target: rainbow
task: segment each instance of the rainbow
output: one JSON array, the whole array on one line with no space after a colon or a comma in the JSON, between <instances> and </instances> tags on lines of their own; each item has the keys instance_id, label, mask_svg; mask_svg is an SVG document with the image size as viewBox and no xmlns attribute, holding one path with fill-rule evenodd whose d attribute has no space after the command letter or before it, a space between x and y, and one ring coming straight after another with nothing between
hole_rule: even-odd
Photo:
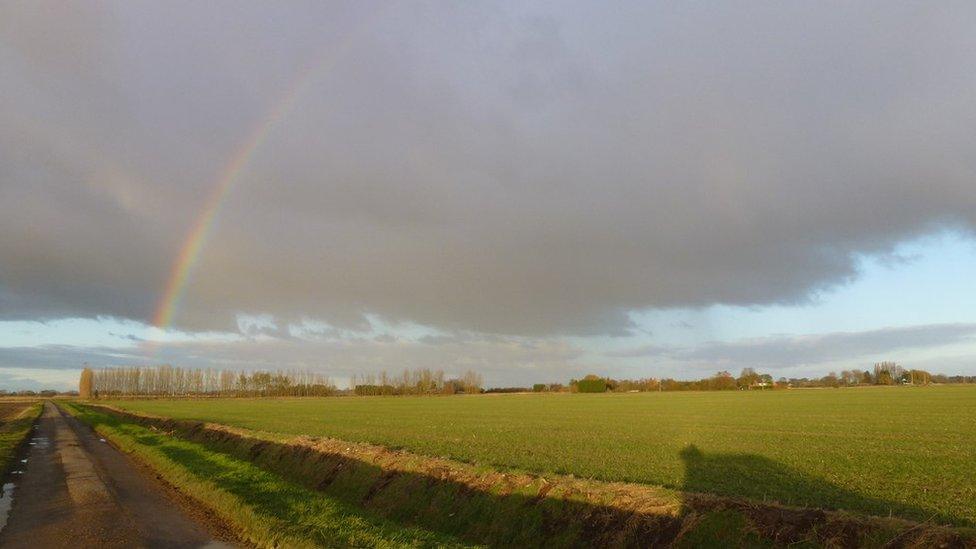
<instances>
[{"instance_id":1,"label":"rainbow","mask_svg":"<svg viewBox=\"0 0 976 549\"><path fill-rule=\"evenodd\" d=\"M160 329L168 328L181 301L188 281L213 230L223 205L256 151L266 139L274 125L289 113L307 84L313 71L306 70L284 96L270 111L255 128L225 164L220 172L213 190L206 201L192 229L186 238L173 264L163 293L152 320L153 326Z\"/></svg>"},{"instance_id":2,"label":"rainbow","mask_svg":"<svg viewBox=\"0 0 976 549\"><path fill-rule=\"evenodd\" d=\"M192 229L185 239L173 264L164 289L152 319L152 326L158 330L164 330L170 327L183 297L188 282L214 228L227 197L236 185L255 153L265 141L273 127L289 114L315 74L331 69L354 41L362 28L379 17L393 5L392 1L368 16L331 49L331 55L324 55L301 71L293 83L260 121L221 169L213 189L206 201Z\"/></svg>"},{"instance_id":3,"label":"rainbow","mask_svg":"<svg viewBox=\"0 0 976 549\"><path fill-rule=\"evenodd\" d=\"M237 184L255 153L267 139L272 130L293 108L315 75L334 66L359 32L353 31L327 55L300 72L294 82L237 149L220 171L217 180L194 225L182 245L167 279L166 285L152 318L152 325L158 332L170 327L186 291L186 287L215 226L228 196ZM357 25L355 29L359 29L364 25ZM383 12L379 10L374 16Z\"/></svg>"}]
</instances>

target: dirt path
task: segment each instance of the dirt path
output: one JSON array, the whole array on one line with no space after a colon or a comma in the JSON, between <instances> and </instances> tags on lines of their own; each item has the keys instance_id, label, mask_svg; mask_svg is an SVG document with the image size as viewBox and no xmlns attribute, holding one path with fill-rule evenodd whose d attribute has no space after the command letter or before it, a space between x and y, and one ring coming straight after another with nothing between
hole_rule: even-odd
<instances>
[{"instance_id":1,"label":"dirt path","mask_svg":"<svg viewBox=\"0 0 976 549\"><path fill-rule=\"evenodd\" d=\"M24 472L16 487L8 522L0 533L0 547L230 547L226 543L214 541L214 537L227 539L228 533L209 519L205 513L192 507L143 468L97 437L90 429L62 413L48 401L33 433L27 463L21 467Z\"/></svg>"}]
</instances>

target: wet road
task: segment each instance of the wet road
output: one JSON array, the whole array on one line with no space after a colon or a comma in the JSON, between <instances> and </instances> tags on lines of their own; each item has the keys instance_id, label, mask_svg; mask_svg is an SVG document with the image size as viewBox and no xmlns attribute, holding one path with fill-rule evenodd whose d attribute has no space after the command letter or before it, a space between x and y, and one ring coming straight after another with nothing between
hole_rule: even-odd
<instances>
[{"instance_id":1,"label":"wet road","mask_svg":"<svg viewBox=\"0 0 976 549\"><path fill-rule=\"evenodd\" d=\"M215 537L227 538L227 533L204 512L195 508L160 482L144 468L100 439L89 429L47 402L31 438L27 464L17 463L23 472L17 481L7 524L0 531L0 547L52 547L229 547L225 543L214 541Z\"/></svg>"}]
</instances>

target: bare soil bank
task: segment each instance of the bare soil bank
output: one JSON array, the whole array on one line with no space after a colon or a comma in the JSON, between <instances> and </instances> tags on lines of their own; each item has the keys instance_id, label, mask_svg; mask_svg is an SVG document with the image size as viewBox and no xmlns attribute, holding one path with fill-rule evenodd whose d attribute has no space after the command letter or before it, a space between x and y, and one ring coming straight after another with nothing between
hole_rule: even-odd
<instances>
[{"instance_id":1,"label":"bare soil bank","mask_svg":"<svg viewBox=\"0 0 976 549\"><path fill-rule=\"evenodd\" d=\"M432 458L372 445L305 437L284 441L270 440L249 432L220 425L135 414L106 406L98 408L147 427L197 442L222 452L249 459L261 467L294 482L356 504L384 517L493 546L602 546L625 547L769 544L777 546L800 544L847 547L976 547L976 536L970 529L952 528L888 518L870 517L842 512L800 508L684 492L640 484L604 482L558 475L541 476L515 472L505 472L441 458Z\"/></svg>"}]
</instances>

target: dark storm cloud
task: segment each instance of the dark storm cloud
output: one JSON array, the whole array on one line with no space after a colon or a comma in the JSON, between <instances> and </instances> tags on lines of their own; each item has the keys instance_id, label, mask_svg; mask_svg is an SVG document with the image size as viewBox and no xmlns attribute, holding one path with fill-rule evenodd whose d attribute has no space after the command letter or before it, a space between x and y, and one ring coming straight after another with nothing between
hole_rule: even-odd
<instances>
[{"instance_id":1,"label":"dark storm cloud","mask_svg":"<svg viewBox=\"0 0 976 549\"><path fill-rule=\"evenodd\" d=\"M622 333L628 328L627 311L641 308L802 302L810 292L852 279L857 254L885 254L900 240L945 227L971 231L976 223L976 33L972 33L973 4L816 4L602 5L486 5L446 3L78 3L70 6L7 2L0 15L0 318L110 315L147 321L162 292L173 261L226 162L309 65L313 74L290 111L271 127L225 204L175 321L186 329L236 328L236 313L270 314L282 322L311 317L345 328L364 326L363 314L457 330L524 335Z\"/></svg>"}]
</instances>

